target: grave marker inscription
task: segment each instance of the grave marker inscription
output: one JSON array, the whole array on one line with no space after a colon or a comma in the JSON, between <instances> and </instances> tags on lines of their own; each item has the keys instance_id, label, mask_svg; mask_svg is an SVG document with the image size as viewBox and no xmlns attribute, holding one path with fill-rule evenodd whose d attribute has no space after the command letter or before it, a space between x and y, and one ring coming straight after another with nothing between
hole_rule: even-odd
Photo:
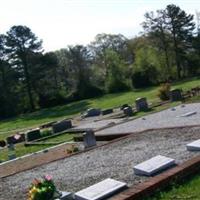
<instances>
[{"instance_id":1,"label":"grave marker inscription","mask_svg":"<svg viewBox=\"0 0 200 200\"><path fill-rule=\"evenodd\" d=\"M175 165L175 161L174 159L159 155L157 156L156 156L135 166L134 166L133 170L134 169L135 174L140 175L145 175L149 176L153 175L157 173L174 165Z\"/></svg>"}]
</instances>

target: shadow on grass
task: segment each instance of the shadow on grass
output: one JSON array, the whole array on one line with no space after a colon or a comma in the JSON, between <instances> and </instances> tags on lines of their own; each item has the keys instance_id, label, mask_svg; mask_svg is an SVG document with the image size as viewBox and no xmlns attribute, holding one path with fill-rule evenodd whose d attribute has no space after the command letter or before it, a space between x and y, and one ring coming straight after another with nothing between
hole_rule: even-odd
<instances>
[{"instance_id":1,"label":"shadow on grass","mask_svg":"<svg viewBox=\"0 0 200 200\"><path fill-rule=\"evenodd\" d=\"M20 117L22 119L26 121L31 120L40 120L46 118L56 118L63 117L67 115L74 115L83 111L87 109L88 109L90 104L86 101L78 101L80 102L76 102L61 106L59 106L51 108L43 109L39 111L34 112Z\"/></svg>"}]
</instances>

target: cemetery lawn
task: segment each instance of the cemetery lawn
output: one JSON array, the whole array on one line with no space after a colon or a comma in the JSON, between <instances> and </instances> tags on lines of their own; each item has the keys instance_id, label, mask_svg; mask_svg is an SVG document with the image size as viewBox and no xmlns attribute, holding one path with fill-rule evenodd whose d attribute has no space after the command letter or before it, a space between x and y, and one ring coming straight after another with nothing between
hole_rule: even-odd
<instances>
[{"instance_id":1,"label":"cemetery lawn","mask_svg":"<svg viewBox=\"0 0 200 200\"><path fill-rule=\"evenodd\" d=\"M80 101L70 103L65 105L53 107L53 108L44 109L28 114L21 115L15 118L0 121L0 140L5 139L8 135L12 135L18 131L22 131L26 129L31 128L37 127L42 124L48 122L65 118L70 118L79 114L87 109L92 107L104 109L118 107L126 103L130 105L133 105L136 98L141 97L146 97L148 101L152 103L159 102L157 95L159 87L149 87L151 88L139 89L123 93L109 94L96 98L88 99ZM188 90L189 89L200 85L200 78L192 78L194 79L185 80L181 82L178 82L172 85L172 88L180 88L184 90ZM160 108L156 108L156 111L162 110L162 105ZM139 117L147 113L139 113ZM175 105L167 105L170 107Z\"/></svg>"},{"instance_id":2,"label":"cemetery lawn","mask_svg":"<svg viewBox=\"0 0 200 200\"><path fill-rule=\"evenodd\" d=\"M58 144L70 141L73 141L74 134L70 134L66 133L55 137L46 139L42 141L40 141L40 143L42 142L45 144L39 145L28 146L26 147L25 148L24 143L20 143L15 145L16 155L17 157L22 156L27 154L32 153L48 148L56 145L56 143ZM8 152L7 148L5 148L1 150L0 156L0 160L3 161L9 160L8 159ZM52 143L53 144L48 144L48 143Z\"/></svg>"},{"instance_id":3,"label":"cemetery lawn","mask_svg":"<svg viewBox=\"0 0 200 200\"><path fill-rule=\"evenodd\" d=\"M167 191L157 193L154 197L147 199L150 200L175 200L182 199L199 200L200 198L200 175L198 175L186 181L182 184L181 185L175 184L172 188L167 190Z\"/></svg>"}]
</instances>

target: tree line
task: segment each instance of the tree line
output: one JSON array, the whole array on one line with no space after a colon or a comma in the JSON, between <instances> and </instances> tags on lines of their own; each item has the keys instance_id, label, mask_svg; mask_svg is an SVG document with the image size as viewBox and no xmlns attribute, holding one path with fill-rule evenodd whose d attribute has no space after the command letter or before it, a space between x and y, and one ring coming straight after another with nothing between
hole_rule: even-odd
<instances>
[{"instance_id":1,"label":"tree line","mask_svg":"<svg viewBox=\"0 0 200 200\"><path fill-rule=\"evenodd\" d=\"M0 34L0 118L4 118L27 112L33 111L37 109L49 107L62 104L73 101L97 96L106 93L120 92L137 88L145 87L188 77L199 75L200 69L200 15L198 12L196 23L193 15L187 13L178 6L171 4L164 9L145 13L145 19L142 24L143 28L143 33L137 37L129 39L120 34L116 35L112 34L98 34L92 42L88 46L79 45L71 46L52 52L43 53L42 41L33 33L29 27L20 25L11 27L6 34Z\"/></svg>"}]
</instances>

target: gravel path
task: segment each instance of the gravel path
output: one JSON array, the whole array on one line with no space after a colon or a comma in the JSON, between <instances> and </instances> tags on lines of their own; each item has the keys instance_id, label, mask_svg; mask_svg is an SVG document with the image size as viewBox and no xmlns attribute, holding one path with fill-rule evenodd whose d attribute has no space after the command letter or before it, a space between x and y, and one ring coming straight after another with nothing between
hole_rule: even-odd
<instances>
[{"instance_id":1,"label":"gravel path","mask_svg":"<svg viewBox=\"0 0 200 200\"><path fill-rule=\"evenodd\" d=\"M156 128L169 127L173 127L191 125L200 125L200 103L194 103L192 104L187 104L183 106L183 105L178 106L173 109L173 108L168 109L157 113L151 114L142 118L140 118L121 124L96 132L96 135L103 135L112 134L123 133L127 133L145 130L148 129ZM185 114L191 112L196 112L196 114L186 117L182 117L181 115Z\"/></svg>"},{"instance_id":2,"label":"gravel path","mask_svg":"<svg viewBox=\"0 0 200 200\"><path fill-rule=\"evenodd\" d=\"M56 184L59 189L75 192L86 187L109 177L119 180L127 182L129 186L146 180L146 178L134 175L133 172L133 166L141 162L159 154L176 159L178 164L200 154L199 152L191 152L187 151L185 145L192 141L200 138L200 127L193 128L187 128L163 130L162 131L156 130L133 135L132 136L109 145L103 146L96 149L61 160L26 171L17 174L9 177L0 179L0 200L10 199L11 200L26 199L26 195L27 189L34 177L35 178L39 178L44 175L51 174L54 178Z\"/></svg>"}]
</instances>

